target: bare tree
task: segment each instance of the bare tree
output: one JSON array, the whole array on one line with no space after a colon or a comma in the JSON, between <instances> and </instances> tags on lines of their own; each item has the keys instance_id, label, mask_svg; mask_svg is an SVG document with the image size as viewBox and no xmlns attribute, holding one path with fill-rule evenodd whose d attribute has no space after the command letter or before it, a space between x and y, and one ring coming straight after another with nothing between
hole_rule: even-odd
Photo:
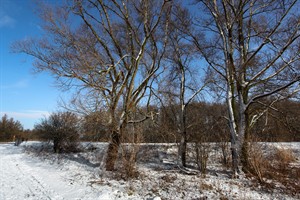
<instances>
[{"instance_id":1,"label":"bare tree","mask_svg":"<svg viewBox=\"0 0 300 200\"><path fill-rule=\"evenodd\" d=\"M149 82L161 65L161 60L164 54L168 31L168 17L172 1L152 1L124 0L116 1L90 0L86 1L68 1L58 7L42 6L39 13L44 21L43 28L47 34L46 38L28 40L16 43L13 48L17 51L31 55L36 58L35 66L37 70L51 72L63 86L75 87L80 90L97 91L109 114L108 125L111 132L111 140L107 151L106 170L113 170L122 138L122 133L126 126L129 114L146 94Z\"/></svg>"},{"instance_id":2,"label":"bare tree","mask_svg":"<svg viewBox=\"0 0 300 200\"><path fill-rule=\"evenodd\" d=\"M178 120L178 131L180 138L178 153L178 163L179 167L186 167L186 159L188 136L187 130L189 126L187 119L188 106L202 90L202 93L209 80L204 80L205 76L205 72L204 68L201 64L196 62L199 58L190 37L187 33L187 30L190 30L192 26L192 20L189 11L180 4L177 4L173 10L176 13L172 19L170 25L168 53L166 57L170 64L167 76L169 76L167 84L168 86L168 94L172 95L179 100L180 110ZM201 73L204 74L201 78Z\"/></svg>"},{"instance_id":3,"label":"bare tree","mask_svg":"<svg viewBox=\"0 0 300 200\"><path fill-rule=\"evenodd\" d=\"M277 0L264 0L260 1L250 0L235 1L223 0L199 0L201 12L201 18L194 22L197 26L192 34L194 43L212 69L216 72L219 78L223 80L229 116L229 120L231 135L231 145L233 161L233 171L235 176L239 171L239 164L242 160L243 167L247 167L247 140L249 131L250 123L256 117L249 114L250 107L256 103L260 103L262 99L271 96L275 96L279 99L283 97L299 91L299 82L300 78L299 71L299 55L300 33L299 2L296 0L281 1Z\"/></svg>"}]
</instances>

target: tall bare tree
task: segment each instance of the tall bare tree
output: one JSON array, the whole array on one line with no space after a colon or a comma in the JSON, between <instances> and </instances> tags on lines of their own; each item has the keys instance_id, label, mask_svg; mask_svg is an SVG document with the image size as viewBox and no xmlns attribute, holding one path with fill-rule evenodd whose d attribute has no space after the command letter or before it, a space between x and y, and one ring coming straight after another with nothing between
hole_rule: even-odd
<instances>
[{"instance_id":1,"label":"tall bare tree","mask_svg":"<svg viewBox=\"0 0 300 200\"><path fill-rule=\"evenodd\" d=\"M299 60L300 40L300 21L299 2L296 0L264 0L260 1L252 0L199 0L201 15L195 23L197 26L193 34L194 42L198 49L202 54L206 61L215 71L219 78L223 80L225 85L226 100L228 109L231 134L231 145L233 161L233 171L235 176L239 171L240 160L245 168L247 165L247 139L251 121L255 120L255 116L250 115L249 112L253 104L262 104L261 100L266 97L277 96L274 98L281 98L299 90L300 70ZM263 105L267 107L270 105Z\"/></svg>"},{"instance_id":2,"label":"tall bare tree","mask_svg":"<svg viewBox=\"0 0 300 200\"><path fill-rule=\"evenodd\" d=\"M197 62L199 58L190 37L186 32L192 28L192 19L189 10L185 8L180 4L175 4L173 11L175 13L170 21L170 28L168 52L166 58L169 62L169 67L167 73L167 89L166 93L173 96L173 98L178 99L178 102L172 102L179 104L180 108L178 119L176 119L178 126L178 131L180 138L178 153L178 161L179 167L186 167L186 159L188 136L188 131L189 123L187 118L188 106L205 87L208 81L204 80L205 74L204 66L201 66L201 63Z\"/></svg>"},{"instance_id":3,"label":"tall bare tree","mask_svg":"<svg viewBox=\"0 0 300 200\"><path fill-rule=\"evenodd\" d=\"M37 70L50 72L64 86L75 86L80 90L96 91L101 97L109 114L108 126L111 131L111 140L107 150L106 169L113 170L122 138L122 134L128 121L129 114L141 100L147 92L149 82L161 65L161 60L164 54L168 31L168 17L171 7L172 1L130 0L92 0L80 1L67 1L57 7L42 5L39 13L43 21L42 27L47 35L41 39L29 39L16 43L13 48L17 51L26 53L36 58L35 66Z\"/></svg>"}]
</instances>

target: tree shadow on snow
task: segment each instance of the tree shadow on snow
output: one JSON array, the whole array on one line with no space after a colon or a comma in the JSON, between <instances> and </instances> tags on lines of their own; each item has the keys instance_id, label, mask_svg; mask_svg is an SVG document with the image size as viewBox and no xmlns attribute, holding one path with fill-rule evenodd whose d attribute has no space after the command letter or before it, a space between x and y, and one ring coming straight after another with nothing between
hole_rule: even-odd
<instances>
[{"instance_id":1,"label":"tree shadow on snow","mask_svg":"<svg viewBox=\"0 0 300 200\"><path fill-rule=\"evenodd\" d=\"M55 160L59 162L63 159L76 162L80 164L85 165L89 167L95 168L100 166L100 163L95 163L91 162L91 158L90 160L87 156L82 155L79 153L63 153L57 154L53 152L53 148L51 144L46 142L40 142L31 144L27 145L24 145L23 147L25 151L25 152L33 154L38 157L44 159L55 161Z\"/></svg>"},{"instance_id":2,"label":"tree shadow on snow","mask_svg":"<svg viewBox=\"0 0 300 200\"><path fill-rule=\"evenodd\" d=\"M84 157L83 155L77 154L65 154L64 157L69 160L72 161L74 161L78 163L83 165L87 165L89 167L95 168L100 166L100 163L92 163L89 159Z\"/></svg>"}]
</instances>

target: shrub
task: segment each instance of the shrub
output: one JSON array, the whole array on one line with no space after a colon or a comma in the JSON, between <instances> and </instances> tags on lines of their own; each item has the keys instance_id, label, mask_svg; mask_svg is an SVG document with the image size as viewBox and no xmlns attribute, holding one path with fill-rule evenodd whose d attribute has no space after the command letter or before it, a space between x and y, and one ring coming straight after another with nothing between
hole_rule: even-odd
<instances>
[{"instance_id":1,"label":"shrub","mask_svg":"<svg viewBox=\"0 0 300 200\"><path fill-rule=\"evenodd\" d=\"M255 142L251 142L249 147L248 150L248 164L249 166L248 171L249 169L251 173L256 176L261 183L264 182L263 178L264 178L266 174L270 167L270 164L263 152L263 144Z\"/></svg>"},{"instance_id":2,"label":"shrub","mask_svg":"<svg viewBox=\"0 0 300 200\"><path fill-rule=\"evenodd\" d=\"M207 166L210 152L212 151L211 144L206 142L200 141L196 141L194 147L195 157L195 161L197 165L199 170L203 176L205 176L207 172Z\"/></svg>"},{"instance_id":3,"label":"shrub","mask_svg":"<svg viewBox=\"0 0 300 200\"><path fill-rule=\"evenodd\" d=\"M69 112L58 112L51 115L50 115L48 119L43 119L40 124L35 125L35 128L38 133L41 137L43 139L53 142L53 149L55 153L69 152L76 151L79 139L79 120L77 116L73 113Z\"/></svg>"}]
</instances>

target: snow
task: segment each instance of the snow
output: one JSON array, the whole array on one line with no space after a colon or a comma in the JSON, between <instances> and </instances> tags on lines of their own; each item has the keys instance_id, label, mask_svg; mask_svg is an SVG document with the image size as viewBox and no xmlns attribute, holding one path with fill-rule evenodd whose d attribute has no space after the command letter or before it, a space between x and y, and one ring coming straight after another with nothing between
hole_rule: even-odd
<instances>
[{"instance_id":1,"label":"snow","mask_svg":"<svg viewBox=\"0 0 300 200\"><path fill-rule=\"evenodd\" d=\"M1 182L0 199L78 199L97 199L100 193L91 187L87 187L81 179L75 180L71 180L77 176L72 174L77 171L80 175L81 168L73 165L64 168L60 168L57 166L42 162L36 158L25 154L20 147L13 146L12 144L0 144L0 150L1 160L0 167L1 171L0 178ZM84 176L83 172L80 176Z\"/></svg>"},{"instance_id":2,"label":"snow","mask_svg":"<svg viewBox=\"0 0 300 200\"><path fill-rule=\"evenodd\" d=\"M139 178L125 181L113 174L103 170L103 164L105 152L107 144L101 143L83 144L86 146L85 151L71 154L52 154L42 142L28 142L23 143L19 146L15 146L11 143L0 143L0 200L17 200L21 199L36 200L50 199L57 200L67 200L80 199L84 200L95 199L103 200L126 199L136 200L143 199L147 200L176 199L257 199L296 199L300 196L289 196L280 192L269 193L252 184L251 181L242 175L239 179L231 179L229 174L230 170L221 168L215 163L210 163L207 175L204 177L199 174L193 175L188 175L183 173L175 167L176 153L176 145L165 144L155 145L148 144L141 148L138 166ZM291 148L299 152L300 148L300 143L283 143L277 145L281 147ZM90 144L97 148L93 150L87 150Z\"/></svg>"}]
</instances>

